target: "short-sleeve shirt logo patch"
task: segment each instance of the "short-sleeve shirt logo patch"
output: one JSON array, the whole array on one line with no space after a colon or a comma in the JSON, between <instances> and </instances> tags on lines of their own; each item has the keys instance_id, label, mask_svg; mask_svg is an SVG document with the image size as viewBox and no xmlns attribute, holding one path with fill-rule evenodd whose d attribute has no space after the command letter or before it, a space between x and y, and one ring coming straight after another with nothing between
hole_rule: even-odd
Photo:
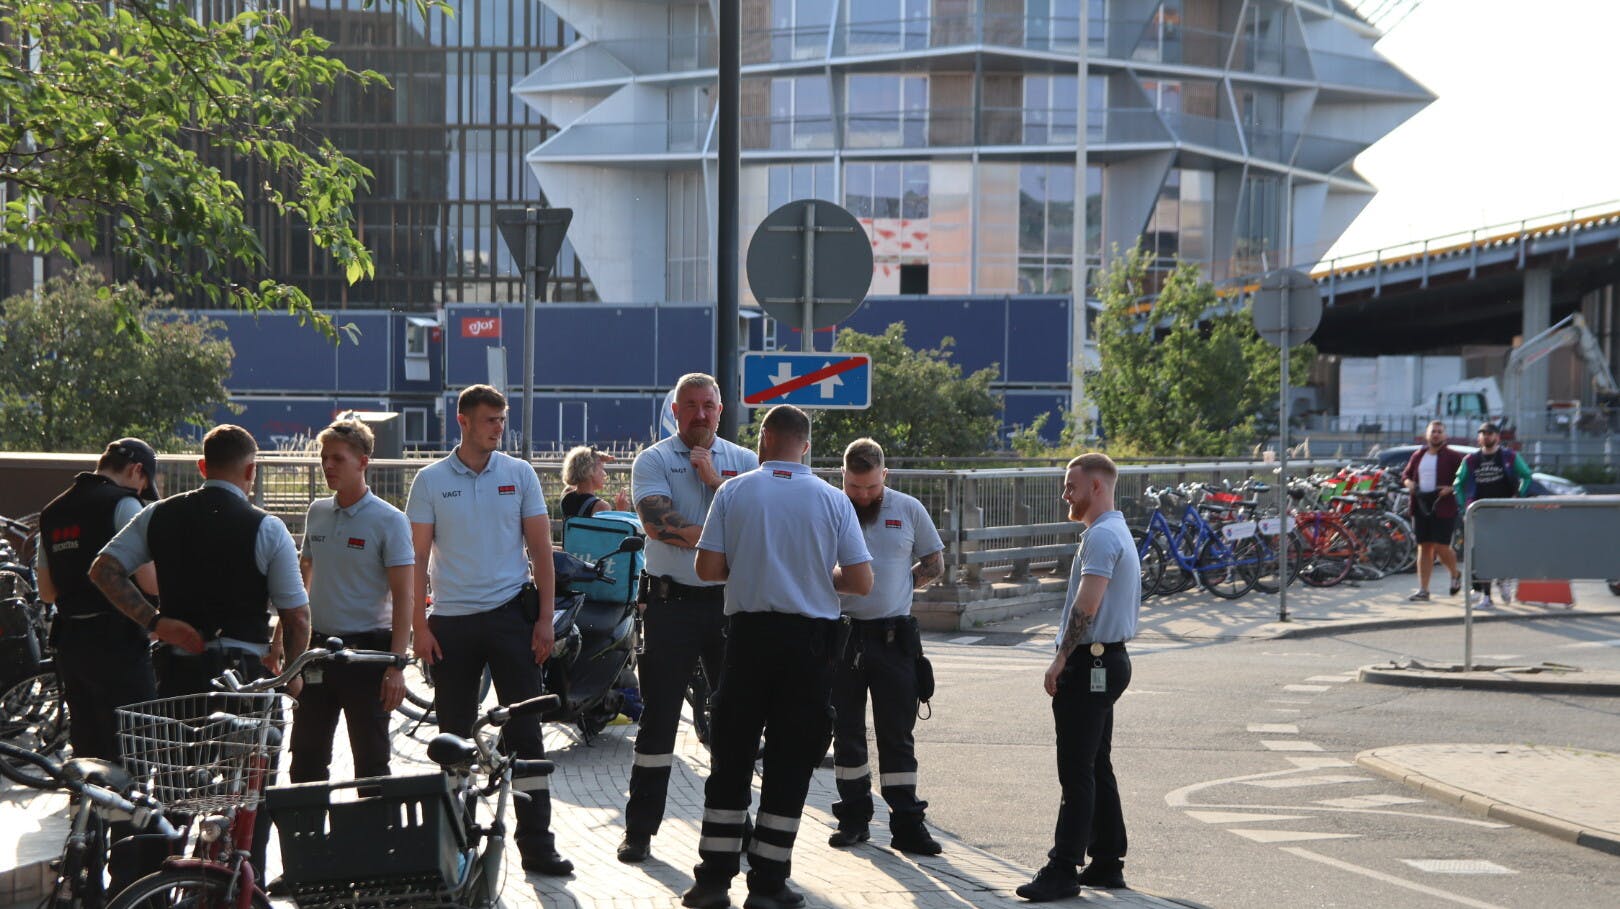
<instances>
[{"instance_id":1,"label":"short-sleeve shirt logo patch","mask_svg":"<svg viewBox=\"0 0 1620 909\"><path fill-rule=\"evenodd\" d=\"M773 470L773 476L777 478L790 479L794 474L788 470Z\"/></svg>"},{"instance_id":2,"label":"short-sleeve shirt logo patch","mask_svg":"<svg viewBox=\"0 0 1620 909\"><path fill-rule=\"evenodd\" d=\"M347 547L351 549L362 550L366 547L366 541L362 538L350 537L347 541Z\"/></svg>"},{"instance_id":3,"label":"short-sleeve shirt logo patch","mask_svg":"<svg viewBox=\"0 0 1620 909\"><path fill-rule=\"evenodd\" d=\"M885 519L885 528L898 529L902 528L902 521L897 519Z\"/></svg>"},{"instance_id":4,"label":"short-sleeve shirt logo patch","mask_svg":"<svg viewBox=\"0 0 1620 909\"><path fill-rule=\"evenodd\" d=\"M734 477L738 475L738 472L735 470L724 470L724 469L719 472L724 477Z\"/></svg>"},{"instance_id":5,"label":"short-sleeve shirt logo patch","mask_svg":"<svg viewBox=\"0 0 1620 909\"><path fill-rule=\"evenodd\" d=\"M503 495L516 495L516 485L502 485L498 487L498 494Z\"/></svg>"}]
</instances>

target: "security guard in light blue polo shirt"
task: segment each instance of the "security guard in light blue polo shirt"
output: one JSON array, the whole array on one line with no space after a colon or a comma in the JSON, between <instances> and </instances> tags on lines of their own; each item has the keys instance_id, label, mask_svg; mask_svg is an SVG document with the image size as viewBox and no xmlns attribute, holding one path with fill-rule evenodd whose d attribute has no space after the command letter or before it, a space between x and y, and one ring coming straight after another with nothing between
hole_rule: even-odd
<instances>
[{"instance_id":1,"label":"security guard in light blue polo shirt","mask_svg":"<svg viewBox=\"0 0 1620 909\"><path fill-rule=\"evenodd\" d=\"M440 731L470 737L477 714L481 677L487 666L501 703L513 704L542 694L541 667L554 645L553 608L554 574L549 519L538 476L529 464L498 451L506 429L506 397L488 385L474 385L461 392L456 409L462 440L451 454L416 474L405 507L412 529L415 558L413 629L415 652L432 669ZM547 776L514 777L513 788L528 797L515 800L516 840L524 869L550 875L569 875L574 866L557 853L549 827L551 810ZM530 715L511 719L503 729L503 737L518 759L544 758L540 720ZM426 615L425 596L430 577L434 602L431 618ZM524 600L539 601L533 613L526 612ZM523 595L530 578L538 591Z\"/></svg>"},{"instance_id":2,"label":"security guard in light blue polo shirt","mask_svg":"<svg viewBox=\"0 0 1620 909\"><path fill-rule=\"evenodd\" d=\"M694 566L694 547L720 484L759 466L754 453L714 435L723 408L718 387L712 376L693 372L676 383L673 407L678 432L639 453L632 468L632 494L646 533L646 572L649 586L638 672L644 707L639 724L630 779L625 836L616 853L626 863L644 862L663 816L680 712L695 667L701 663L710 690L717 688L725 646L724 585L699 579Z\"/></svg>"},{"instance_id":3,"label":"security guard in light blue polo shirt","mask_svg":"<svg viewBox=\"0 0 1620 909\"><path fill-rule=\"evenodd\" d=\"M916 498L886 487L883 449L870 438L852 441L844 452L843 489L854 505L872 560L875 587L869 596L843 598L843 611L853 621L849 644L839 663L832 694L835 711L835 777L840 800L832 806L840 825L828 840L833 847L846 847L867 840L873 811L865 718L870 690L880 770L880 789L890 808L891 847L899 851L929 855L941 853L941 846L928 832L923 820L927 803L917 798L917 767L913 735L918 709L918 671L922 650L918 624L911 614L913 591L943 574L942 542L929 513Z\"/></svg>"},{"instance_id":4,"label":"security guard in light blue polo shirt","mask_svg":"<svg viewBox=\"0 0 1620 909\"><path fill-rule=\"evenodd\" d=\"M683 896L683 905L697 909L721 909L729 905L729 885L739 868L755 758L762 732L765 739L761 800L751 841L746 909L790 909L803 903L803 897L788 886L792 851L811 774L828 747L831 731L830 688L838 641L840 593L863 596L873 589L871 559L849 498L814 475L802 461L808 447L810 423L803 411L785 404L769 411L760 428L760 468L726 483L717 492L699 541L695 566L700 579L726 583L725 606L728 624L725 664L713 702L711 761L694 886Z\"/></svg>"}]
</instances>

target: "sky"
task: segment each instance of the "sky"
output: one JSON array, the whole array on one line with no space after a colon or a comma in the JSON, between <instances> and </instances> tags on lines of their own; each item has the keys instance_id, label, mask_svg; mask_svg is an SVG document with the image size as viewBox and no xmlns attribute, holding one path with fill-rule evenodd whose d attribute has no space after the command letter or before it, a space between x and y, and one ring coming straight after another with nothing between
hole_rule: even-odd
<instances>
[{"instance_id":1,"label":"sky","mask_svg":"<svg viewBox=\"0 0 1620 909\"><path fill-rule=\"evenodd\" d=\"M1608 202L1620 209L1620 108L1615 99L1620 56L1620 0L1425 0L1375 46L1378 52L1428 88L1439 99L1357 157L1356 168L1379 192L1328 254L1343 255Z\"/></svg>"}]
</instances>

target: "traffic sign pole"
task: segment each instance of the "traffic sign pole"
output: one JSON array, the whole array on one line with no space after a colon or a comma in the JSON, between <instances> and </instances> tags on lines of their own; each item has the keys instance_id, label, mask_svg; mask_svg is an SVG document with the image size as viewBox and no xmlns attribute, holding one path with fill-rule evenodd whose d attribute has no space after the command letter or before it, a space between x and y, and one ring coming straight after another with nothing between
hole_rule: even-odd
<instances>
[{"instance_id":1,"label":"traffic sign pole","mask_svg":"<svg viewBox=\"0 0 1620 909\"><path fill-rule=\"evenodd\" d=\"M1279 622L1288 622L1287 591L1289 578L1288 569L1288 448L1289 412L1289 312L1290 306L1284 304L1281 315L1280 378L1279 484L1280 519L1279 536Z\"/></svg>"},{"instance_id":2,"label":"traffic sign pole","mask_svg":"<svg viewBox=\"0 0 1620 909\"><path fill-rule=\"evenodd\" d=\"M815 205L809 205L804 207L803 258L803 318L801 332L801 352L814 352L815 251L816 231ZM811 463L814 433L814 420L812 412L806 411L810 425L810 432L803 458L806 465Z\"/></svg>"}]
</instances>

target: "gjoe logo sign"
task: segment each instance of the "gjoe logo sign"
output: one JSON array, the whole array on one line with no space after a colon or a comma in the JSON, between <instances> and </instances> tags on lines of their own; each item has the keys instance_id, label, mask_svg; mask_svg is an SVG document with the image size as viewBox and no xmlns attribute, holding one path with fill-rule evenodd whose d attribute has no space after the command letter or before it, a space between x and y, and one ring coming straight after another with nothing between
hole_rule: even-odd
<instances>
[{"instance_id":1,"label":"gjoe logo sign","mask_svg":"<svg viewBox=\"0 0 1620 909\"><path fill-rule=\"evenodd\" d=\"M501 319L497 316L492 317L463 317L460 321L462 338L479 338L498 337L501 333Z\"/></svg>"}]
</instances>

